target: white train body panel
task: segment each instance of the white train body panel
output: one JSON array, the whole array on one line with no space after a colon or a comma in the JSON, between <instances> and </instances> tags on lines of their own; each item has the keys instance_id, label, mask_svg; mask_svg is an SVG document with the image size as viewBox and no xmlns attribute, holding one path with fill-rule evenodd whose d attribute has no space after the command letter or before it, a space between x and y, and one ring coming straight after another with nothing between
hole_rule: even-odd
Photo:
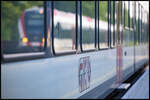
<instances>
[{"instance_id":1,"label":"white train body panel","mask_svg":"<svg viewBox=\"0 0 150 100\"><path fill-rule=\"evenodd\" d=\"M51 58L38 60L20 62L2 65L2 80L5 80L3 81L2 82L2 97L5 98L67 98L78 97L95 87L112 77L116 75L116 55L116 50L114 49L112 50L95 52L82 54L72 55L68 56ZM80 57L90 56L91 68L91 77L90 88L85 91L81 93L79 91L78 76L79 62ZM104 62L106 61L110 62L108 63Z\"/></svg>"},{"instance_id":2,"label":"white train body panel","mask_svg":"<svg viewBox=\"0 0 150 100\"><path fill-rule=\"evenodd\" d=\"M2 82L2 98L77 98L91 90L106 81L115 76L116 78L116 49L109 49L109 50L90 52L92 53L76 54L75 54L67 56L48 58L37 60L19 62L13 63L3 64L1 67L2 71L2 75L1 77L3 81ZM91 70L91 77L90 88L80 93L79 90L78 75L79 63L79 59L82 57L87 57L85 56L90 56ZM126 69L130 67L128 75L134 72L133 63L133 47L127 47L129 48L124 48L122 49L128 52L127 57L123 57L123 68L122 72L126 70ZM141 56L139 57L135 57L137 62L144 59L148 59L145 57ZM116 81L114 81L109 88L112 88L116 83ZM145 48L141 48L141 51L145 50ZM138 52L138 53L142 55L142 52ZM102 93L106 91L101 91Z\"/></svg>"}]
</instances>

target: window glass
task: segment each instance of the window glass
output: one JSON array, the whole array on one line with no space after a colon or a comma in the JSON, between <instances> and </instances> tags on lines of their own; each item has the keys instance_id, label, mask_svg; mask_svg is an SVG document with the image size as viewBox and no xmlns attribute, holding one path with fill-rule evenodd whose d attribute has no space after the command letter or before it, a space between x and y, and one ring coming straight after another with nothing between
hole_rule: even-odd
<instances>
[{"instance_id":1,"label":"window glass","mask_svg":"<svg viewBox=\"0 0 150 100\"><path fill-rule=\"evenodd\" d=\"M122 18L123 21L123 25L125 28L125 1L122 1L122 13L123 17L122 15L123 19Z\"/></svg>"},{"instance_id":2,"label":"window glass","mask_svg":"<svg viewBox=\"0 0 150 100\"><path fill-rule=\"evenodd\" d=\"M99 1L99 20L100 18L99 25L99 41L100 43L99 42L100 48L107 48L108 46L108 2L106 1Z\"/></svg>"},{"instance_id":3,"label":"window glass","mask_svg":"<svg viewBox=\"0 0 150 100\"><path fill-rule=\"evenodd\" d=\"M114 23L115 29L115 40L117 46L118 40L117 27L117 14L118 6L118 2L115 2L115 19Z\"/></svg>"},{"instance_id":4,"label":"window glass","mask_svg":"<svg viewBox=\"0 0 150 100\"><path fill-rule=\"evenodd\" d=\"M129 24L130 16L131 16L130 12L131 8L129 8L130 6L128 5L132 5L128 2L130 1L124 1L124 5L123 10L124 8L124 15L125 13L124 17L125 15L124 20L124 24L125 28L123 30L123 46L129 46L130 44L130 47L133 43L132 41L133 39L133 35L134 35L131 29L129 31L129 25L131 27ZM130 22L131 24L131 21Z\"/></svg>"},{"instance_id":5,"label":"window glass","mask_svg":"<svg viewBox=\"0 0 150 100\"><path fill-rule=\"evenodd\" d=\"M144 33L143 31L144 35L143 42L146 43L147 39L147 35L146 37L147 33L147 24L146 26L147 22L147 18L146 13L144 10L143 23L143 29Z\"/></svg>"},{"instance_id":6,"label":"window glass","mask_svg":"<svg viewBox=\"0 0 150 100\"><path fill-rule=\"evenodd\" d=\"M144 43L145 36L144 27L145 29L144 24L144 11L142 11L142 43Z\"/></svg>"},{"instance_id":7,"label":"window glass","mask_svg":"<svg viewBox=\"0 0 150 100\"><path fill-rule=\"evenodd\" d=\"M111 39L111 46L113 46L113 1L110 1L110 27Z\"/></svg>"},{"instance_id":8,"label":"window glass","mask_svg":"<svg viewBox=\"0 0 150 100\"><path fill-rule=\"evenodd\" d=\"M66 52L75 51L76 37L76 31L75 26L76 26L75 22L76 18L75 11L76 13L75 5L75 1L54 1L54 48L56 53L61 53Z\"/></svg>"},{"instance_id":9,"label":"window glass","mask_svg":"<svg viewBox=\"0 0 150 100\"><path fill-rule=\"evenodd\" d=\"M133 46L134 44L134 37L133 24L133 16L134 12L133 14L133 8L134 6L132 1L128 2L130 3L129 5L130 9L129 7L129 13L130 17L129 15L130 23L130 30L129 37L130 43L129 41L129 46Z\"/></svg>"},{"instance_id":10,"label":"window glass","mask_svg":"<svg viewBox=\"0 0 150 100\"><path fill-rule=\"evenodd\" d=\"M125 13L125 27L128 27L128 23L129 25L128 20L128 1L125 1L125 11L124 9Z\"/></svg>"},{"instance_id":11,"label":"window glass","mask_svg":"<svg viewBox=\"0 0 150 100\"><path fill-rule=\"evenodd\" d=\"M142 31L142 6L140 4L140 43L142 43L142 34L143 36Z\"/></svg>"},{"instance_id":12,"label":"window glass","mask_svg":"<svg viewBox=\"0 0 150 100\"><path fill-rule=\"evenodd\" d=\"M141 5L139 3L139 28L138 26L139 30L139 34L138 32L139 36L139 41L138 39L140 45L141 43Z\"/></svg>"},{"instance_id":13,"label":"window glass","mask_svg":"<svg viewBox=\"0 0 150 100\"><path fill-rule=\"evenodd\" d=\"M140 33L140 40L142 44L142 42L143 30L143 25L142 21L143 17L143 10L141 5L141 11L140 18L141 16L140 23L140 27L141 25L140 30L141 30Z\"/></svg>"},{"instance_id":14,"label":"window glass","mask_svg":"<svg viewBox=\"0 0 150 100\"><path fill-rule=\"evenodd\" d=\"M149 15L146 11L145 16L146 23L145 23L146 25L145 29L146 27L146 39L145 40L147 41L145 41L148 45L149 43Z\"/></svg>"},{"instance_id":15,"label":"window glass","mask_svg":"<svg viewBox=\"0 0 150 100\"><path fill-rule=\"evenodd\" d=\"M136 1L136 10L135 8L136 12L136 45L138 45L138 17L139 19L138 12L139 14L138 7L138 3Z\"/></svg>"},{"instance_id":16,"label":"window glass","mask_svg":"<svg viewBox=\"0 0 150 100\"><path fill-rule=\"evenodd\" d=\"M133 13L134 7L134 2L130 1L130 28L133 28L133 17L134 11Z\"/></svg>"},{"instance_id":17,"label":"window glass","mask_svg":"<svg viewBox=\"0 0 150 100\"><path fill-rule=\"evenodd\" d=\"M1 39L2 49L4 54L12 54L27 52L38 52L43 50L44 44L44 15L43 2L41 1L2 1L1 16Z\"/></svg>"},{"instance_id":18,"label":"window glass","mask_svg":"<svg viewBox=\"0 0 150 100\"><path fill-rule=\"evenodd\" d=\"M111 1L111 45L112 47L116 45L115 42L116 36L115 31L116 33L115 26L115 13L116 15L115 8L115 1Z\"/></svg>"},{"instance_id":19,"label":"window glass","mask_svg":"<svg viewBox=\"0 0 150 100\"><path fill-rule=\"evenodd\" d=\"M83 50L84 50L94 49L95 47L94 48L95 38L95 18L94 20L95 16L95 1L82 1L82 46Z\"/></svg>"}]
</instances>

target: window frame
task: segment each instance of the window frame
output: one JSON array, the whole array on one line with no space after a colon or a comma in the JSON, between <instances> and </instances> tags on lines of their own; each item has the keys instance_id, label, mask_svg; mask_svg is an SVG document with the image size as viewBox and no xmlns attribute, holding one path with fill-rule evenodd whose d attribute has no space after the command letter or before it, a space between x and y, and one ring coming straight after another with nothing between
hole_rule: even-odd
<instances>
[{"instance_id":1,"label":"window frame","mask_svg":"<svg viewBox=\"0 0 150 100\"><path fill-rule=\"evenodd\" d=\"M141 34L140 26L141 28L140 21L140 17L141 13L140 4L138 2L138 44L140 44L141 43L140 38L140 32Z\"/></svg>"},{"instance_id":2,"label":"window frame","mask_svg":"<svg viewBox=\"0 0 150 100\"><path fill-rule=\"evenodd\" d=\"M97 46L98 51L100 49L99 40L99 18L100 20L99 15L99 1L97 1L97 17L98 15L97 20L98 20L97 25L98 23L97 28L97 43L98 41Z\"/></svg>"},{"instance_id":3,"label":"window frame","mask_svg":"<svg viewBox=\"0 0 150 100\"><path fill-rule=\"evenodd\" d=\"M131 21L132 21L132 26L131 27L134 30L134 18L135 16L133 16L133 17ZM134 13L134 7L132 8L132 11L130 11ZM131 6L133 5L133 6L135 5L134 2L132 1L132 5ZM134 14L133 15L134 15Z\"/></svg>"},{"instance_id":4,"label":"window frame","mask_svg":"<svg viewBox=\"0 0 150 100\"><path fill-rule=\"evenodd\" d=\"M116 16L115 18L115 13L116 9L115 11L116 7L116 1L113 1L113 38L114 42L113 43L115 48L116 46L116 32L115 27L116 23L115 20Z\"/></svg>"},{"instance_id":5,"label":"window frame","mask_svg":"<svg viewBox=\"0 0 150 100\"><path fill-rule=\"evenodd\" d=\"M54 41L54 2L56 1L51 1L51 3L52 7L51 5L52 13L52 22L51 20L52 24L52 29L51 38L52 36L51 40L52 44L51 42L52 47L52 51L54 56L68 55L72 54L76 54L78 49L78 2L77 1L73 1L75 2L75 13L76 11L75 16L75 32L76 30L75 35L76 33L75 38L75 50L73 51L60 52L56 52L55 50Z\"/></svg>"},{"instance_id":6,"label":"window frame","mask_svg":"<svg viewBox=\"0 0 150 100\"><path fill-rule=\"evenodd\" d=\"M110 34L111 34L110 38L111 38L111 42L110 45L112 46L110 47L111 49L116 47L116 39L115 39L116 34L115 34L115 1L110 1L110 8L114 9L111 11L111 9L110 9ZM112 27L111 27L111 20L112 20L113 23L112 23ZM111 30L113 30L112 32ZM111 4L112 4L112 5ZM112 7L111 7L112 6ZM112 16L111 15L112 15ZM112 19L111 19L112 18ZM113 39L112 39L113 38Z\"/></svg>"},{"instance_id":7,"label":"window frame","mask_svg":"<svg viewBox=\"0 0 150 100\"><path fill-rule=\"evenodd\" d=\"M133 24L134 34L134 45L136 46L138 41L137 40L137 34L138 36L137 31L137 17L138 19L137 13L138 9L135 8L137 8L137 4L138 3L134 2L134 12L135 10L134 15L134 21L133 22L134 26Z\"/></svg>"},{"instance_id":8,"label":"window frame","mask_svg":"<svg viewBox=\"0 0 150 100\"><path fill-rule=\"evenodd\" d=\"M137 34L136 39L136 45L138 45L139 41L138 42L139 35L138 37L139 28L138 30L139 24L139 7L138 9L139 6L137 2L136 3L136 9L137 7L136 12L136 36Z\"/></svg>"},{"instance_id":9,"label":"window frame","mask_svg":"<svg viewBox=\"0 0 150 100\"><path fill-rule=\"evenodd\" d=\"M140 39L141 43L142 45L143 43L143 34L142 36L143 32L142 29L143 31L143 8L141 4L141 28L140 26L141 30L141 41Z\"/></svg>"},{"instance_id":10,"label":"window frame","mask_svg":"<svg viewBox=\"0 0 150 100\"><path fill-rule=\"evenodd\" d=\"M97 11L96 13L97 9L96 1L92 1L94 2L94 7L95 5L94 10L95 13L94 14L95 19L94 17L94 28L95 26L94 31L95 34L94 39L94 48L92 49L86 49L88 50L85 49L84 51L82 41L83 36L82 31L82 1L80 1L80 48L81 52L91 52L96 50L97 48L97 42L96 44L97 40L97 37L96 39L97 33L97 22L96 24L97 15L96 17Z\"/></svg>"},{"instance_id":11,"label":"window frame","mask_svg":"<svg viewBox=\"0 0 150 100\"><path fill-rule=\"evenodd\" d=\"M130 1L128 1L128 27L130 31Z\"/></svg>"},{"instance_id":12,"label":"window frame","mask_svg":"<svg viewBox=\"0 0 150 100\"><path fill-rule=\"evenodd\" d=\"M107 13L108 17L107 15L107 21L106 21L108 24L107 29L108 27L107 33L107 37L108 41L105 43L107 43L107 47L105 48L101 48L100 44L101 42L100 43L100 39L99 37L98 39L98 43L99 47L98 45L98 50L106 50L114 47L111 47L110 39L111 37L110 38L109 25L110 27L109 22L109 18L110 20L109 15L109 1L107 1ZM100 13L99 9L100 5L99 6L100 2L98 2L98 19L100 17ZM98 24L99 28L98 26L98 36L100 37L100 27L99 29L100 25L99 20L98 22L99 26Z\"/></svg>"},{"instance_id":13,"label":"window frame","mask_svg":"<svg viewBox=\"0 0 150 100\"><path fill-rule=\"evenodd\" d=\"M111 7L110 9L111 5L111 1L108 1L108 9L107 7L108 13L108 48L111 48Z\"/></svg>"},{"instance_id":14,"label":"window frame","mask_svg":"<svg viewBox=\"0 0 150 100\"><path fill-rule=\"evenodd\" d=\"M3 49L1 51L1 63L6 63L20 61L28 60L37 59L50 57L50 53L49 49L47 45L47 41L44 41L44 47L42 51L36 52L25 52L13 54L4 54ZM47 19L47 2L45 1L43 1L44 15L44 36L45 40L47 39L48 29L47 24L48 26Z\"/></svg>"},{"instance_id":15,"label":"window frame","mask_svg":"<svg viewBox=\"0 0 150 100\"><path fill-rule=\"evenodd\" d=\"M124 14L123 20L123 22L124 20L123 25L125 29L125 0L123 3L124 7L123 11L124 10L123 12Z\"/></svg>"},{"instance_id":16,"label":"window frame","mask_svg":"<svg viewBox=\"0 0 150 100\"><path fill-rule=\"evenodd\" d=\"M130 28L129 26L130 31L133 30L133 15L131 20L130 11L132 14L133 10L132 12L133 8L132 10L130 9L132 5L131 6L132 1L130 2L129 3L129 24ZM131 23L132 23L132 24L131 25Z\"/></svg>"},{"instance_id":17,"label":"window frame","mask_svg":"<svg viewBox=\"0 0 150 100\"><path fill-rule=\"evenodd\" d=\"M127 1L124 1L124 29L126 30L130 30L129 24L129 1L128 2L128 6L127 4L128 7L127 12L128 10L128 13L126 13L126 4L125 2ZM126 14L127 14L127 19L128 18L127 22L128 22L126 27Z\"/></svg>"}]
</instances>

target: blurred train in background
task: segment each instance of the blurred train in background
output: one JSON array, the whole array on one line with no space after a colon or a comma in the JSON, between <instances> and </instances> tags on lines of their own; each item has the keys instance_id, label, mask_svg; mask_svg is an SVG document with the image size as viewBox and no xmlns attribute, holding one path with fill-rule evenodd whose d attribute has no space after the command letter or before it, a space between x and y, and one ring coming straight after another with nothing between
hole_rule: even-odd
<instances>
[{"instance_id":1,"label":"blurred train in background","mask_svg":"<svg viewBox=\"0 0 150 100\"><path fill-rule=\"evenodd\" d=\"M44 25L43 16L44 18L43 12L43 8L33 7L35 8L31 8L26 10L22 13L21 17L18 22L18 28L19 32L20 40L18 44L20 45L20 47L25 49L31 47L38 47L36 48L40 47L39 48L43 46L44 44ZM25 47L27 48L24 48Z\"/></svg>"},{"instance_id":2,"label":"blurred train in background","mask_svg":"<svg viewBox=\"0 0 150 100\"><path fill-rule=\"evenodd\" d=\"M26 9L22 14L18 22L18 28L20 41L17 41L20 43L18 43L21 48L25 47L27 47L23 49L27 49L27 48L31 51L32 49L30 50L30 46L31 48L36 47L34 48L42 47L44 44L45 39L44 36L44 31L43 8L35 7L27 9ZM60 33L63 34L67 34L68 37L70 34L68 31L68 35L66 31L69 30L71 30L72 31L71 36L72 34L72 39L68 39L69 43L71 43L71 40L73 44L68 44L74 48L73 45L75 45L75 37L73 32L75 32L75 15L74 13L66 12L55 9L54 10L54 18L55 16L54 23L55 21L54 26L56 29L59 35L61 30L66 30ZM82 19L85 23L82 24L82 28L87 31L94 31L94 19L91 18L87 16L82 16ZM102 28L101 26L100 29L101 34L105 34L103 33L108 31L107 30L108 23L104 21L101 20L98 22L102 24ZM88 35L90 38L92 34L89 33ZM61 43L62 39L61 40L56 41ZM61 46L59 44L59 47L61 51ZM66 37L64 37L64 42L66 39ZM84 40L85 42L87 38L85 38ZM59 36L56 37L59 39ZM67 45L65 48L67 49ZM104 37L107 38L107 36ZM66 17L61 17L64 16ZM47 41L48 43L48 40ZM90 44L90 41L89 42Z\"/></svg>"},{"instance_id":3,"label":"blurred train in background","mask_svg":"<svg viewBox=\"0 0 150 100\"><path fill-rule=\"evenodd\" d=\"M115 89L119 87L124 81L145 65L149 63L149 15L140 4L139 2L131 1L43 1L2 1L1 26L1 78L1 92L2 98L104 98Z\"/></svg>"}]
</instances>

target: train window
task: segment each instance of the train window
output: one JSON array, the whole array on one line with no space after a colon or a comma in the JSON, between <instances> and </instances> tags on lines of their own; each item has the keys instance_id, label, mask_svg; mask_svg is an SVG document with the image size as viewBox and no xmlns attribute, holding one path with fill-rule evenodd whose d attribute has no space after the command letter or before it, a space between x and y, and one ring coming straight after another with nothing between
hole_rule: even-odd
<instances>
[{"instance_id":1,"label":"train window","mask_svg":"<svg viewBox=\"0 0 150 100\"><path fill-rule=\"evenodd\" d=\"M140 41L140 6L138 2L137 6L138 4L137 8L138 6L138 12L137 10L138 14L137 17L138 15L137 20L137 25L138 23L137 27L138 25L137 30L138 36L137 34L138 39L137 37L138 45L140 43L139 39Z\"/></svg>"},{"instance_id":2,"label":"train window","mask_svg":"<svg viewBox=\"0 0 150 100\"><path fill-rule=\"evenodd\" d=\"M130 28L129 26L130 30L129 39L130 39L129 46L133 46L134 44L134 37L133 24L133 13L134 15L133 11L134 7L133 9L134 6L132 1L130 1L129 8L129 16L130 14L129 18L130 22L129 21L130 26L129 24Z\"/></svg>"},{"instance_id":3,"label":"train window","mask_svg":"<svg viewBox=\"0 0 150 100\"><path fill-rule=\"evenodd\" d=\"M133 26L135 25L135 45L139 44L138 43L137 38L138 40L138 7L137 9L138 6L136 2L135 3L135 11L134 9L135 13L135 22Z\"/></svg>"},{"instance_id":4,"label":"train window","mask_svg":"<svg viewBox=\"0 0 150 100\"><path fill-rule=\"evenodd\" d=\"M143 11L143 16L142 20L143 26L142 24L143 28L142 26L143 37L142 41L144 44L145 32L146 28L145 30L145 25L144 16L145 18L144 9Z\"/></svg>"},{"instance_id":5,"label":"train window","mask_svg":"<svg viewBox=\"0 0 150 100\"><path fill-rule=\"evenodd\" d=\"M54 42L54 48L56 53L60 53L71 52L75 51L76 37L76 27L75 29L76 23L76 14L75 1L54 1L54 38L53 36Z\"/></svg>"},{"instance_id":6,"label":"train window","mask_svg":"<svg viewBox=\"0 0 150 100\"><path fill-rule=\"evenodd\" d=\"M111 46L114 47L115 45L115 1L111 1L111 13L110 11L111 15L110 13L111 17Z\"/></svg>"},{"instance_id":7,"label":"train window","mask_svg":"<svg viewBox=\"0 0 150 100\"><path fill-rule=\"evenodd\" d=\"M124 12L120 13L123 15L122 20L122 24L124 24L123 27L124 25L123 34L122 33L123 36L123 40L122 38L123 44L123 46L128 46L129 40L129 34L128 21L128 2L126 1L125 0L122 4L122 11Z\"/></svg>"},{"instance_id":8,"label":"train window","mask_svg":"<svg viewBox=\"0 0 150 100\"><path fill-rule=\"evenodd\" d=\"M139 5L136 1L136 45L140 44L139 43Z\"/></svg>"},{"instance_id":9,"label":"train window","mask_svg":"<svg viewBox=\"0 0 150 100\"><path fill-rule=\"evenodd\" d=\"M129 10L130 14L130 28L134 29L133 28L133 12L134 14L133 9L134 6L132 1L130 1L130 12Z\"/></svg>"},{"instance_id":10,"label":"train window","mask_svg":"<svg viewBox=\"0 0 150 100\"><path fill-rule=\"evenodd\" d=\"M146 44L147 44L149 40L149 13L148 15L146 11L145 16L146 17L144 17L146 22L145 23L145 30L146 38L145 40Z\"/></svg>"},{"instance_id":11,"label":"train window","mask_svg":"<svg viewBox=\"0 0 150 100\"><path fill-rule=\"evenodd\" d=\"M142 9L142 40L141 38L142 42L143 44L144 42L145 34L144 27L145 29L144 20L144 9Z\"/></svg>"},{"instance_id":12,"label":"train window","mask_svg":"<svg viewBox=\"0 0 150 100\"><path fill-rule=\"evenodd\" d=\"M142 21L142 33L143 31L142 35L143 33L142 42L144 43L146 39L146 31L145 33L146 29L145 23L145 19L146 15L145 17L145 12L143 8Z\"/></svg>"},{"instance_id":13,"label":"train window","mask_svg":"<svg viewBox=\"0 0 150 100\"><path fill-rule=\"evenodd\" d=\"M135 12L134 19L135 17L134 21L134 25L132 26L135 26L134 30L135 28L135 45L137 45L137 3L135 1L135 6L134 10Z\"/></svg>"},{"instance_id":14,"label":"train window","mask_svg":"<svg viewBox=\"0 0 150 100\"><path fill-rule=\"evenodd\" d=\"M141 28L140 26L141 30L141 39L140 40L142 44L142 38L144 34L143 33L143 28L142 30L143 26L143 10L141 5Z\"/></svg>"},{"instance_id":15,"label":"train window","mask_svg":"<svg viewBox=\"0 0 150 100\"><path fill-rule=\"evenodd\" d=\"M130 28L130 1L128 1L128 28Z\"/></svg>"},{"instance_id":16,"label":"train window","mask_svg":"<svg viewBox=\"0 0 150 100\"><path fill-rule=\"evenodd\" d=\"M138 35L139 39L138 37L139 44L141 44L141 7L139 3L139 23L138 30L139 28Z\"/></svg>"},{"instance_id":17,"label":"train window","mask_svg":"<svg viewBox=\"0 0 150 100\"><path fill-rule=\"evenodd\" d=\"M118 40L117 27L117 21L116 17L117 19L117 14L116 16L118 6L117 2L114 2L114 6L115 4L114 9L115 14L114 19L114 28L115 32L114 30L115 34L115 42L117 46L117 40L118 42L117 38Z\"/></svg>"},{"instance_id":18,"label":"train window","mask_svg":"<svg viewBox=\"0 0 150 100\"><path fill-rule=\"evenodd\" d=\"M95 48L94 43L95 45L95 1L82 1L82 46L83 50L90 50Z\"/></svg>"},{"instance_id":19,"label":"train window","mask_svg":"<svg viewBox=\"0 0 150 100\"><path fill-rule=\"evenodd\" d=\"M142 36L141 37L141 41L143 44L144 32L143 27L144 29L143 24L144 26L143 21L143 8L142 8L141 21L141 30Z\"/></svg>"},{"instance_id":20,"label":"train window","mask_svg":"<svg viewBox=\"0 0 150 100\"><path fill-rule=\"evenodd\" d=\"M141 32L141 34L139 35L141 36L140 40L142 44L143 31L143 9L141 5L141 22L140 20L141 24L141 28L140 26Z\"/></svg>"},{"instance_id":21,"label":"train window","mask_svg":"<svg viewBox=\"0 0 150 100\"><path fill-rule=\"evenodd\" d=\"M21 53L38 52L43 51L44 47L44 40L45 42L44 33L44 2L42 1L2 1L1 18L1 42L2 48L1 46L4 55L7 54L17 54L17 55Z\"/></svg>"},{"instance_id":22,"label":"train window","mask_svg":"<svg viewBox=\"0 0 150 100\"><path fill-rule=\"evenodd\" d=\"M145 32L146 36L145 43L147 43L149 37L148 34L149 33L148 30L148 22L147 17L147 13L145 13L145 18L144 16L145 20Z\"/></svg>"},{"instance_id":23,"label":"train window","mask_svg":"<svg viewBox=\"0 0 150 100\"><path fill-rule=\"evenodd\" d=\"M99 25L99 47L102 48L108 48L108 1L99 1L99 20L100 18Z\"/></svg>"},{"instance_id":24,"label":"train window","mask_svg":"<svg viewBox=\"0 0 150 100\"><path fill-rule=\"evenodd\" d=\"M125 27L128 27L129 24L128 17L129 19L128 15L129 17L128 13L129 15L128 10L128 3L129 2L125 1L125 10L124 8L125 16Z\"/></svg>"},{"instance_id":25,"label":"train window","mask_svg":"<svg viewBox=\"0 0 150 100\"><path fill-rule=\"evenodd\" d=\"M125 6L126 8L125 4L126 6L125 1L123 1L123 10L122 8L123 16L123 25L125 28Z\"/></svg>"},{"instance_id":26,"label":"train window","mask_svg":"<svg viewBox=\"0 0 150 100\"><path fill-rule=\"evenodd\" d=\"M143 41L145 44L147 40L147 36L145 35L147 35L146 30L147 32L147 28L146 23L147 25L146 21L147 23L146 19L147 21L146 17L147 19L146 12L144 11L143 24L143 36L144 34L143 38L144 36Z\"/></svg>"}]
</instances>

